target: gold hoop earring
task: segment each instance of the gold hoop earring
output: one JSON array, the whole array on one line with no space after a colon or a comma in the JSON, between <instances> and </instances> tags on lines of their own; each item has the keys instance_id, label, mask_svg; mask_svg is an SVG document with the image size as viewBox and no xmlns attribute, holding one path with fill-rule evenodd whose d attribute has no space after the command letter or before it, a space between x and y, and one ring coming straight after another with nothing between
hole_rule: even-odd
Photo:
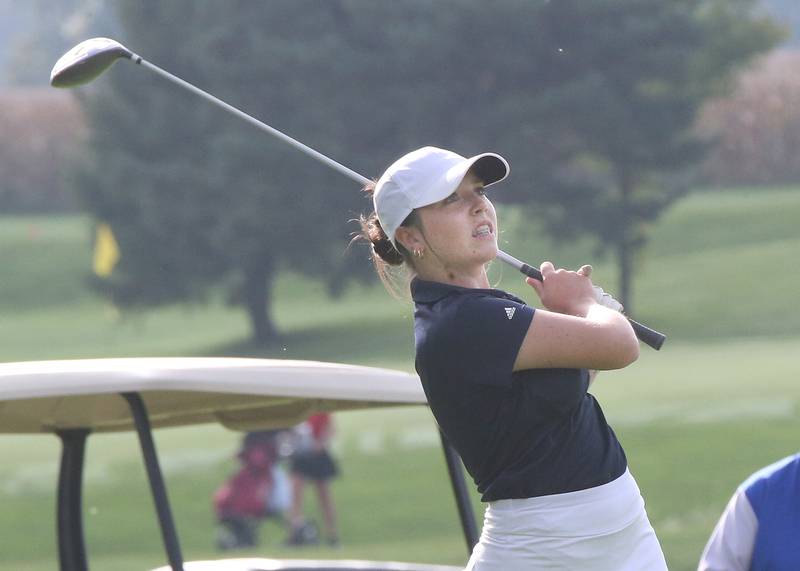
<instances>
[{"instance_id":1,"label":"gold hoop earring","mask_svg":"<svg viewBox=\"0 0 800 571\"><path fill-rule=\"evenodd\" d=\"M423 251L420 249L415 249L414 251L413 249L413 254L415 257L422 258L423 254Z\"/></svg>"}]
</instances>

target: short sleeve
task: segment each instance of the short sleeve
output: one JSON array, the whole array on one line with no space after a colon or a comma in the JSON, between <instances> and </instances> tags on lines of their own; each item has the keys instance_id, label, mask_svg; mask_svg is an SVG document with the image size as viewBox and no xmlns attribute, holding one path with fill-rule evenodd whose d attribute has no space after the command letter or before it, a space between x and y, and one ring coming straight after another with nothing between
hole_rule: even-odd
<instances>
[{"instance_id":1,"label":"short sleeve","mask_svg":"<svg viewBox=\"0 0 800 571\"><path fill-rule=\"evenodd\" d=\"M750 569L758 523L756 516L744 490L740 488L732 498L720 518L705 548L697 571L746 571Z\"/></svg>"},{"instance_id":2,"label":"short sleeve","mask_svg":"<svg viewBox=\"0 0 800 571\"><path fill-rule=\"evenodd\" d=\"M527 305L510 299L485 296L468 299L458 307L452 321L451 330L445 343L450 346L448 351L451 374L455 374L464 381L482 385L498 386L502 387L511 385L513 366L534 314L534 309Z\"/></svg>"}]
</instances>

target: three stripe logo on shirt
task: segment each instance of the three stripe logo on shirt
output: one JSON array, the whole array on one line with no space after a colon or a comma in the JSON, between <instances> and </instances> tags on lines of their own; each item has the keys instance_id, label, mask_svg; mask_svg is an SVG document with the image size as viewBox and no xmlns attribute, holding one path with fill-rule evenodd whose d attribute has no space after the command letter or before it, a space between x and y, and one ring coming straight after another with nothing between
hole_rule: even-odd
<instances>
[{"instance_id":1,"label":"three stripe logo on shirt","mask_svg":"<svg viewBox=\"0 0 800 571\"><path fill-rule=\"evenodd\" d=\"M507 316L510 321L513 318L516 308L514 307L506 307L505 310Z\"/></svg>"}]
</instances>

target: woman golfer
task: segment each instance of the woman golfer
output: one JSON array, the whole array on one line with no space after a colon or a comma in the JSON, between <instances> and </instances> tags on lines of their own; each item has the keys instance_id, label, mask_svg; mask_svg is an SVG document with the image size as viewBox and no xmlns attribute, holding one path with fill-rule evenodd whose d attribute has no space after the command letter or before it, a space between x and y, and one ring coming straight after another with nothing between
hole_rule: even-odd
<instances>
[{"instance_id":1,"label":"woman golfer","mask_svg":"<svg viewBox=\"0 0 800 571\"><path fill-rule=\"evenodd\" d=\"M485 267L497 254L498 222L484 188L505 178L510 170L505 159L489 152L468 159L446 150L426 146L402 157L389 167L372 189L375 212L361 221L364 236L371 242L379 275L386 281L388 266L406 265L411 275L411 295L415 304L416 367L436 421L461 456L487 506L481 537L470 558L467 571L563 570L658 571L667 569L662 551L645 512L643 498L627 466L625 454L594 397L587 393L592 370L622 369L638 358L638 342L625 316L599 303L586 265L576 272L554 268L548 261L541 265L543 280L526 279L546 309L534 309L515 296L490 287Z\"/></svg>"}]
</instances>

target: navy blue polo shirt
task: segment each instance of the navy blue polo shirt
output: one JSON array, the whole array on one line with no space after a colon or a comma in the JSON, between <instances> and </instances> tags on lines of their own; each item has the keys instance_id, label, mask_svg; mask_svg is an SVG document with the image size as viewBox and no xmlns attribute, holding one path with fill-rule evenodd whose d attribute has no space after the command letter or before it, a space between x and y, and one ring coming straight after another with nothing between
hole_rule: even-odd
<instances>
[{"instance_id":1,"label":"navy blue polo shirt","mask_svg":"<svg viewBox=\"0 0 800 571\"><path fill-rule=\"evenodd\" d=\"M589 371L580 369L534 369L512 372L519 349L536 311L514 295L495 289L473 289L415 279L410 286L415 307L416 367L431 409L441 429L459 453L484 501L535 497L581 490L608 483L624 473L627 464L624 452L593 396L588 393Z\"/></svg>"}]
</instances>

